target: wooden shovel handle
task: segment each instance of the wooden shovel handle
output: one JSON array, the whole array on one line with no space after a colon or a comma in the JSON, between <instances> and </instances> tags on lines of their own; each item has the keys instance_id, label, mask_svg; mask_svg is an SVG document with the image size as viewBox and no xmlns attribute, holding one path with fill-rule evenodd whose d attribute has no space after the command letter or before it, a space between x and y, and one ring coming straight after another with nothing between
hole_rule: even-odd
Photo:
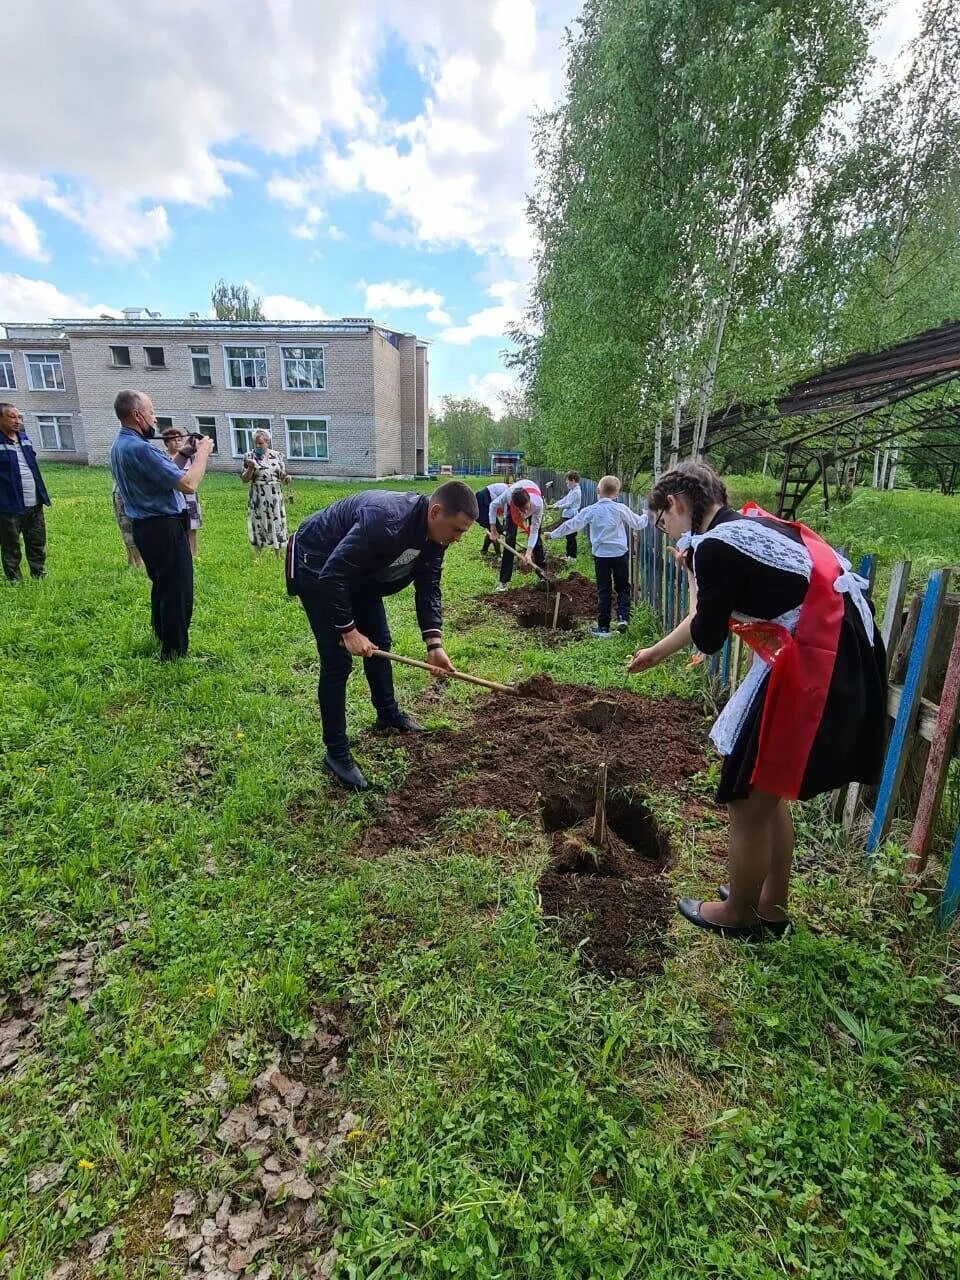
<instances>
[{"instance_id":1,"label":"wooden shovel handle","mask_svg":"<svg viewBox=\"0 0 960 1280\"><path fill-rule=\"evenodd\" d=\"M519 559L523 558L524 553L512 546L503 539L500 542L501 547L505 549ZM551 578L535 563L532 567L536 575L545 581L549 582Z\"/></svg>"},{"instance_id":2,"label":"wooden shovel handle","mask_svg":"<svg viewBox=\"0 0 960 1280\"><path fill-rule=\"evenodd\" d=\"M443 672L443 678L453 678L499 692L506 693L517 693L515 687L491 681L465 673L457 671ZM432 665L426 662L379 649L374 649L372 656L431 672L437 671Z\"/></svg>"}]
</instances>

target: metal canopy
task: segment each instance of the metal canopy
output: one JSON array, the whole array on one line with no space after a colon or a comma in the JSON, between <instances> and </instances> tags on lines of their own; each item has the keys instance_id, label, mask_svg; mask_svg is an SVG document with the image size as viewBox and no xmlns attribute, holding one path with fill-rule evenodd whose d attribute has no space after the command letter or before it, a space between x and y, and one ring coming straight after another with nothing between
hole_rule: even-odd
<instances>
[{"instance_id":1,"label":"metal canopy","mask_svg":"<svg viewBox=\"0 0 960 1280\"><path fill-rule=\"evenodd\" d=\"M857 469L861 456L880 446L902 441L906 456L917 456L918 448L952 466L960 463L960 321L953 321L876 353L862 353L795 383L769 406L732 405L712 415L707 424L705 452L734 470L738 462L771 453L783 459L777 513L791 518L818 481L829 498L828 473ZM692 425L680 438L688 453L692 441ZM936 431L949 435L921 444L924 434Z\"/></svg>"}]
</instances>

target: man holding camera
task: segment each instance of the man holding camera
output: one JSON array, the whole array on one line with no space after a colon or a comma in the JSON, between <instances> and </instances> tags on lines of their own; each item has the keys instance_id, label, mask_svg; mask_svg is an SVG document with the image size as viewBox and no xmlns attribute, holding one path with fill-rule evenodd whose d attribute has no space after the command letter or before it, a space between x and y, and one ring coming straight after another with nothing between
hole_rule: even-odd
<instances>
[{"instance_id":1,"label":"man holding camera","mask_svg":"<svg viewBox=\"0 0 960 1280\"><path fill-rule=\"evenodd\" d=\"M134 543L142 557L152 585L151 600L152 626L161 646L161 661L186 656L193 603L193 562L188 539L188 519L184 495L196 493L203 478L213 442L209 437L190 437L172 458L148 443L156 437L156 418L149 396L139 391L120 391L113 406L122 426L110 450L110 466L128 518L132 521ZM189 471L183 469L193 459Z\"/></svg>"}]
</instances>

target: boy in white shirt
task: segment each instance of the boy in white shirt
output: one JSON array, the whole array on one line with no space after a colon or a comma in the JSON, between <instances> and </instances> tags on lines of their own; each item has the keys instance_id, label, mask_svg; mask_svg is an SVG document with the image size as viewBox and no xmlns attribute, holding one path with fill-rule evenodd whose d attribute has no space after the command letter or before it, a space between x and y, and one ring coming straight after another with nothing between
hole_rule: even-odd
<instances>
[{"instance_id":1,"label":"boy in white shirt","mask_svg":"<svg viewBox=\"0 0 960 1280\"><path fill-rule=\"evenodd\" d=\"M542 494L538 486L531 481L521 479L499 496L491 500L488 517L490 538L496 543L500 541L496 529L496 521L502 518L505 526L504 542L515 549L518 531L526 532L527 544L520 563L528 570L535 564L542 570L545 563L544 541L539 534L545 508ZM506 592L512 575L514 555L501 555L501 560L497 592Z\"/></svg>"},{"instance_id":2,"label":"boy in white shirt","mask_svg":"<svg viewBox=\"0 0 960 1280\"><path fill-rule=\"evenodd\" d=\"M565 475L565 483L568 491L560 500L552 505L552 509L558 510L563 520L571 519L579 513L582 501L579 472L571 471ZM576 559L578 550L576 533L566 535L566 563L573 563Z\"/></svg>"},{"instance_id":3,"label":"boy in white shirt","mask_svg":"<svg viewBox=\"0 0 960 1280\"><path fill-rule=\"evenodd\" d=\"M552 539L570 535L585 527L589 528L596 577L598 601L597 623L590 633L599 638L608 638L610 634L612 588L616 588L617 608L616 630L622 632L628 628L630 616L628 529L639 531L648 526L649 514L637 515L626 505L616 501L621 487L618 477L607 475L598 484L598 500L546 535Z\"/></svg>"}]
</instances>

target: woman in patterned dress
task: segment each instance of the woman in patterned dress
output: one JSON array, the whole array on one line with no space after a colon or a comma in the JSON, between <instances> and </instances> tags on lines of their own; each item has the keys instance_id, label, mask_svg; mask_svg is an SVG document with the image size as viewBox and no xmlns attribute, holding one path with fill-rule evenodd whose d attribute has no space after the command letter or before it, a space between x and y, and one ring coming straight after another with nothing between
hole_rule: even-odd
<instances>
[{"instance_id":1,"label":"woman in patterned dress","mask_svg":"<svg viewBox=\"0 0 960 1280\"><path fill-rule=\"evenodd\" d=\"M853 782L872 784L879 779L886 737L886 667L883 645L860 579L825 541L806 527L769 516L751 503L739 513L728 507L725 486L709 465L687 461L663 475L648 500L659 527L685 548L691 591L691 615L660 642L635 654L626 668L633 673L648 669L692 642L703 653L718 653L733 629L755 653L753 665L711 729L711 739L723 757L717 801L728 806L730 885L720 887L717 902L682 898L677 909L693 925L731 937L754 940L782 935L789 923L786 911L794 836L788 801L804 800Z\"/></svg>"},{"instance_id":2,"label":"woman in patterned dress","mask_svg":"<svg viewBox=\"0 0 960 1280\"><path fill-rule=\"evenodd\" d=\"M112 500L114 512L126 552L128 567L143 568L143 561L133 539L132 523L126 515L122 498L115 483L112 492Z\"/></svg>"},{"instance_id":3,"label":"woman in patterned dress","mask_svg":"<svg viewBox=\"0 0 960 1280\"><path fill-rule=\"evenodd\" d=\"M278 559L288 540L285 503L281 487L292 482L286 471L283 457L272 449L272 439L269 432L261 429L253 433L251 451L244 456L241 479L250 486L247 514L248 537L258 561L264 547L272 547Z\"/></svg>"}]
</instances>

